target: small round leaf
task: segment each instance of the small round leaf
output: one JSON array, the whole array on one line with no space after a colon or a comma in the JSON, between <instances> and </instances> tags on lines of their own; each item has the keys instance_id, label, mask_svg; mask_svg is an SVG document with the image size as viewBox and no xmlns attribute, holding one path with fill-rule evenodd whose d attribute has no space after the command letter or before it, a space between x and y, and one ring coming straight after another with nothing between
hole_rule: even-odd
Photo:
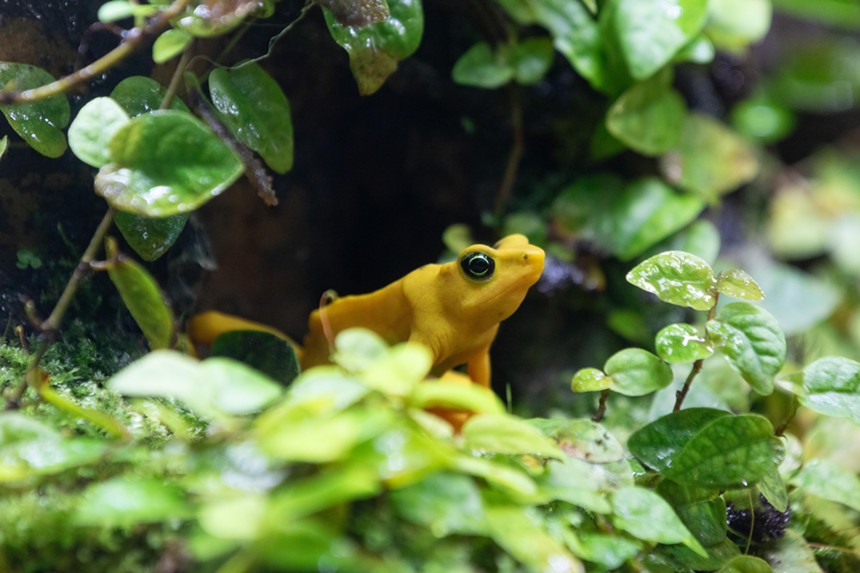
<instances>
[{"instance_id":1,"label":"small round leaf","mask_svg":"<svg viewBox=\"0 0 860 573\"><path fill-rule=\"evenodd\" d=\"M164 217L192 211L227 189L243 173L243 165L233 152L201 122L189 114L172 110L164 110L137 116L119 129L110 142L110 163L100 170L95 183L96 192L107 199L114 208L152 217Z\"/></svg>"},{"instance_id":2,"label":"small round leaf","mask_svg":"<svg viewBox=\"0 0 860 573\"><path fill-rule=\"evenodd\" d=\"M860 363L846 358L836 357L829 357L817 360L805 368L800 378L802 387L799 391L799 399L803 405L824 415L849 418L860 425Z\"/></svg>"},{"instance_id":3,"label":"small round leaf","mask_svg":"<svg viewBox=\"0 0 860 573\"><path fill-rule=\"evenodd\" d=\"M605 373L598 369L594 368L586 368L578 370L572 379L571 386L572 392L588 392L605 390L611 386L611 379Z\"/></svg>"},{"instance_id":4,"label":"small round leaf","mask_svg":"<svg viewBox=\"0 0 860 573\"><path fill-rule=\"evenodd\" d=\"M627 396L638 396L647 394L668 386L673 378L672 370L668 365L653 354L644 350L635 348L629 348L618 352L608 359L603 369L611 378L611 389Z\"/></svg>"},{"instance_id":5,"label":"small round leaf","mask_svg":"<svg viewBox=\"0 0 860 573\"><path fill-rule=\"evenodd\" d=\"M724 354L732 365L758 394L769 395L774 389L773 379L783 366L786 354L786 340L783 332L775 318L763 308L744 302L730 303L720 310L715 320L709 321L706 326L708 335L717 350Z\"/></svg>"},{"instance_id":6,"label":"small round leaf","mask_svg":"<svg viewBox=\"0 0 860 573\"><path fill-rule=\"evenodd\" d=\"M80 160L96 168L100 168L109 162L109 142L117 131L129 121L129 116L117 102L107 97L98 97L88 102L80 111L72 123L68 131L68 140L71 150Z\"/></svg>"},{"instance_id":7,"label":"small round leaf","mask_svg":"<svg viewBox=\"0 0 860 573\"><path fill-rule=\"evenodd\" d=\"M56 95L44 99L28 103L0 105L0 109L15 132L22 137L27 144L39 153L47 157L54 158L60 157L67 148L66 138L62 131L70 121L70 107L65 95ZM43 69L27 64L0 62L0 86L4 89L23 90L40 87L53 82L54 78Z\"/></svg>"},{"instance_id":8,"label":"small round leaf","mask_svg":"<svg viewBox=\"0 0 860 573\"><path fill-rule=\"evenodd\" d=\"M660 300L680 306L685 306L698 310L708 310L714 306L716 281L712 270L706 261L694 255L681 251L669 251L654 256L642 262L627 274L627 281L640 288L656 295Z\"/></svg>"},{"instance_id":9,"label":"small round leaf","mask_svg":"<svg viewBox=\"0 0 860 573\"><path fill-rule=\"evenodd\" d=\"M759 301L764 299L764 294L759 286L756 282L749 274L742 270L736 269L730 271L718 274L718 291L722 294L741 299L751 301Z\"/></svg>"},{"instance_id":10,"label":"small round leaf","mask_svg":"<svg viewBox=\"0 0 860 573\"><path fill-rule=\"evenodd\" d=\"M692 362L709 357L713 354L713 348L706 338L693 326L688 324L671 324L657 333L655 341L657 353L662 359L671 364L677 363Z\"/></svg>"}]
</instances>

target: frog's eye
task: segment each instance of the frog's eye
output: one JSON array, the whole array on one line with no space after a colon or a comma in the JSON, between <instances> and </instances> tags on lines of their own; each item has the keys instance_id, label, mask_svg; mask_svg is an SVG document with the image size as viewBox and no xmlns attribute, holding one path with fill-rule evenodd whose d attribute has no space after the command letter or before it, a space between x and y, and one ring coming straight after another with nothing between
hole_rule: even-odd
<instances>
[{"instance_id":1,"label":"frog's eye","mask_svg":"<svg viewBox=\"0 0 860 573\"><path fill-rule=\"evenodd\" d=\"M495 263L493 258L486 254L481 252L474 252L466 255L460 260L461 267L468 278L482 281L490 279L494 273Z\"/></svg>"}]
</instances>

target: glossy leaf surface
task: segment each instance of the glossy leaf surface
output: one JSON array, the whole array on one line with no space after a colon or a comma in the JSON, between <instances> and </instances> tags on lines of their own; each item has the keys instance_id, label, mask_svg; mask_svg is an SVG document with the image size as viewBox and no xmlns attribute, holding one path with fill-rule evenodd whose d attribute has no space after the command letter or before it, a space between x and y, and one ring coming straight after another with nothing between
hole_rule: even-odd
<instances>
[{"instance_id":1,"label":"glossy leaf surface","mask_svg":"<svg viewBox=\"0 0 860 573\"><path fill-rule=\"evenodd\" d=\"M96 191L117 209L152 217L163 217L192 211L227 189L243 173L243 165L230 149L198 120L187 113L167 110L149 113L133 118L116 133L110 144L110 163L102 168L96 178Z\"/></svg>"},{"instance_id":2,"label":"glossy leaf surface","mask_svg":"<svg viewBox=\"0 0 860 573\"><path fill-rule=\"evenodd\" d=\"M627 281L640 288L656 295L659 299L672 304L689 307L698 310L709 310L715 303L714 289L717 283L710 265L698 257L682 251L669 251L654 256L639 264L627 274Z\"/></svg>"},{"instance_id":3,"label":"glossy leaf surface","mask_svg":"<svg viewBox=\"0 0 860 573\"><path fill-rule=\"evenodd\" d=\"M67 141L62 129L68 125L70 118L70 107L65 95L56 95L45 99L28 103L0 105L0 109L15 132L31 147L39 153L47 157L54 158L60 157L67 149ZM54 78L45 70L28 64L0 62L0 85L4 89L22 90L39 87L53 82Z\"/></svg>"},{"instance_id":4,"label":"glossy leaf surface","mask_svg":"<svg viewBox=\"0 0 860 573\"><path fill-rule=\"evenodd\" d=\"M293 162L293 128L289 102L280 87L271 76L256 63L245 63L233 69L216 68L209 76L209 86L212 102L219 111L224 122L240 142L260 155L269 167L277 173L285 173L291 169Z\"/></svg>"}]
</instances>

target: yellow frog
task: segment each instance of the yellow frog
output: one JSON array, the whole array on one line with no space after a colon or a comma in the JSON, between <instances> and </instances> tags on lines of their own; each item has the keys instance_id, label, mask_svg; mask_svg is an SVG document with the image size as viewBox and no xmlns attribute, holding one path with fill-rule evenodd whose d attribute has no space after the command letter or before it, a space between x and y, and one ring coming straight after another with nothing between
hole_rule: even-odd
<instances>
[{"instance_id":1,"label":"yellow frog","mask_svg":"<svg viewBox=\"0 0 860 573\"><path fill-rule=\"evenodd\" d=\"M439 377L454 367L465 364L471 381L489 388L490 376L489 349L496 335L500 322L512 315L521 304L528 290L539 278L543 270L545 255L543 250L529 243L524 235L514 234L504 238L493 246L473 245L463 250L455 261L443 264L428 264L417 269L387 286L368 294L341 297L309 316L309 333L304 339L304 350L298 349L302 369L329 362L332 337L342 330L353 327L363 327L374 331L391 344L406 341L420 342L429 348L433 356L432 374ZM199 343L211 343L218 335L231 330L263 330L290 339L272 327L211 311L193 317L189 329L190 338Z\"/></svg>"}]
</instances>

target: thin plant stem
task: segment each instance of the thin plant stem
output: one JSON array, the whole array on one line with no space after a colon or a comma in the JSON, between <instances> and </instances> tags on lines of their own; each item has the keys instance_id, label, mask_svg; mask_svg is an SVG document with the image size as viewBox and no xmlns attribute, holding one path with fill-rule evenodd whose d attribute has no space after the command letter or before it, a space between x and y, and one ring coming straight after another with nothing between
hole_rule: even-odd
<instances>
[{"instance_id":1,"label":"thin plant stem","mask_svg":"<svg viewBox=\"0 0 860 573\"><path fill-rule=\"evenodd\" d=\"M73 73L43 86L19 91L0 91L0 104L4 105L37 101L56 95L66 93L76 86L89 80L103 73L118 64L142 46L145 40L157 35L166 28L170 26L170 21L184 11L190 0L177 0L151 19L145 26L134 28L126 33L124 41L106 55Z\"/></svg>"},{"instance_id":2,"label":"thin plant stem","mask_svg":"<svg viewBox=\"0 0 860 573\"><path fill-rule=\"evenodd\" d=\"M177 92L185 70L190 60L194 42L192 41L183 51L161 103L158 109L163 110L169 109Z\"/></svg>"},{"instance_id":3,"label":"thin plant stem","mask_svg":"<svg viewBox=\"0 0 860 573\"><path fill-rule=\"evenodd\" d=\"M681 389L676 392L676 401L672 412L676 412L680 410L693 381L700 372L704 363L704 359L699 359L694 362L690 372ZM709 309L707 317L708 322L716 316L716 310L719 300L720 293L718 291L714 293L714 305Z\"/></svg>"},{"instance_id":4,"label":"thin plant stem","mask_svg":"<svg viewBox=\"0 0 860 573\"><path fill-rule=\"evenodd\" d=\"M592 417L592 421L596 422L600 422L603 418L605 414L606 410L606 402L608 398L610 390L606 389L601 392L599 398L598 407Z\"/></svg>"},{"instance_id":5,"label":"thin plant stem","mask_svg":"<svg viewBox=\"0 0 860 573\"><path fill-rule=\"evenodd\" d=\"M513 131L513 141L509 153L503 177L496 200L495 213L497 217L501 217L508 205L513 194L513 188L515 184L519 167L524 151L523 112L519 89L515 84L510 85L511 126Z\"/></svg>"},{"instance_id":6,"label":"thin plant stem","mask_svg":"<svg viewBox=\"0 0 860 573\"><path fill-rule=\"evenodd\" d=\"M50 315L40 326L39 346L31 358L26 371L24 380L21 385L7 396L7 402L12 405L18 405L25 390L28 385L38 388L41 378L39 374L41 361L47 350L54 341L64 318L83 279L91 269L90 265L94 259L113 221L114 209L109 208L93 235L86 249Z\"/></svg>"}]
</instances>

